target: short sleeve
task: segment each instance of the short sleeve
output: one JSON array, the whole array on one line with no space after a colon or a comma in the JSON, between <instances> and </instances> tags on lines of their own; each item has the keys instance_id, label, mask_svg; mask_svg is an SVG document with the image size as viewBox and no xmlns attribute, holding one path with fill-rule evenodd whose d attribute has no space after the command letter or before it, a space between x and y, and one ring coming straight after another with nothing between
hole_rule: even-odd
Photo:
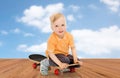
<instances>
[{"instance_id":1,"label":"short sleeve","mask_svg":"<svg viewBox=\"0 0 120 78\"><path fill-rule=\"evenodd\" d=\"M47 51L53 52L55 49L55 39L52 37L51 36L48 40L47 45Z\"/></svg>"}]
</instances>

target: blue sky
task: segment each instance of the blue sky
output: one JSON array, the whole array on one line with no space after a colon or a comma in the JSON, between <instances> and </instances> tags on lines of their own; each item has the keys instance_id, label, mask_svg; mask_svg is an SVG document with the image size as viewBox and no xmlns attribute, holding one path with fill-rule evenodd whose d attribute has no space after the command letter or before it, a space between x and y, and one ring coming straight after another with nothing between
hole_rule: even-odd
<instances>
[{"instance_id":1,"label":"blue sky","mask_svg":"<svg viewBox=\"0 0 120 78\"><path fill-rule=\"evenodd\" d=\"M71 0L20 0L9 0L11 1L5 0L1 0L0 5L0 58L27 58L29 54L37 53L40 54L45 54L47 40L51 32L50 25L49 16L54 13L59 12L63 13L65 15L67 22L67 31L71 33L74 37L74 40L76 45L77 53L78 57L83 58L120 58L120 6L120 0L75 0L77 1Z\"/></svg>"}]
</instances>

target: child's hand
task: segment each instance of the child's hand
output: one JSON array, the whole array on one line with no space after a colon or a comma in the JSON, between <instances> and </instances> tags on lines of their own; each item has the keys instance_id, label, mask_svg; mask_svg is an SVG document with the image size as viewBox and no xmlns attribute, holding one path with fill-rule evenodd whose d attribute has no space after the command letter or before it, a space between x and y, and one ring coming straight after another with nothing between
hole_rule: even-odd
<instances>
[{"instance_id":1,"label":"child's hand","mask_svg":"<svg viewBox=\"0 0 120 78\"><path fill-rule=\"evenodd\" d=\"M81 61L76 61L75 64L78 64L82 66L83 64L83 62Z\"/></svg>"},{"instance_id":2,"label":"child's hand","mask_svg":"<svg viewBox=\"0 0 120 78\"><path fill-rule=\"evenodd\" d=\"M66 63L62 63L59 67L62 69L69 67L68 66L68 64Z\"/></svg>"}]
</instances>

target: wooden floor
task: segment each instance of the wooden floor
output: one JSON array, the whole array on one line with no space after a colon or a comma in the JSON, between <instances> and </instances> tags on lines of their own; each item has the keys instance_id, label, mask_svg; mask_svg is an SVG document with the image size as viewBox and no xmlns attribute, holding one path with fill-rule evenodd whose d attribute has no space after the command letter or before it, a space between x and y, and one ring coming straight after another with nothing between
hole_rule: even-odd
<instances>
[{"instance_id":1,"label":"wooden floor","mask_svg":"<svg viewBox=\"0 0 120 78\"><path fill-rule=\"evenodd\" d=\"M50 72L49 70L49 75L47 76L41 76L41 74L39 72L39 66L37 69L33 69L32 66L32 62L27 59L0 59L0 78L120 78L120 59L82 59L82 60L84 64L81 68L76 69L76 72L72 73L68 72L60 75L58 76L54 75L54 69L56 68L52 68Z\"/></svg>"}]
</instances>

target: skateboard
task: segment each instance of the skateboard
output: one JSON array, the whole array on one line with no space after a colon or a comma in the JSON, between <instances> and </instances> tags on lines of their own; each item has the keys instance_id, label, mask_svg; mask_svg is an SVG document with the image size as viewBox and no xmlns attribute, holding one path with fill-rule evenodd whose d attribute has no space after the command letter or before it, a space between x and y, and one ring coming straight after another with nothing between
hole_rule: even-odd
<instances>
[{"instance_id":1,"label":"skateboard","mask_svg":"<svg viewBox=\"0 0 120 78\"><path fill-rule=\"evenodd\" d=\"M46 56L38 54L32 54L30 55L29 56L29 60L33 62L32 66L34 70L35 69L38 67L36 66L40 66L40 61L41 61L46 58L48 58ZM57 75L62 74L60 73L69 72L67 71L71 72L75 72L75 68L79 68L81 66L78 64L69 64L67 68L66 69L66 71L64 71L65 69L59 69L61 68L57 66L53 66L57 68L54 70L54 74ZM51 69L50 67L49 70Z\"/></svg>"}]
</instances>

